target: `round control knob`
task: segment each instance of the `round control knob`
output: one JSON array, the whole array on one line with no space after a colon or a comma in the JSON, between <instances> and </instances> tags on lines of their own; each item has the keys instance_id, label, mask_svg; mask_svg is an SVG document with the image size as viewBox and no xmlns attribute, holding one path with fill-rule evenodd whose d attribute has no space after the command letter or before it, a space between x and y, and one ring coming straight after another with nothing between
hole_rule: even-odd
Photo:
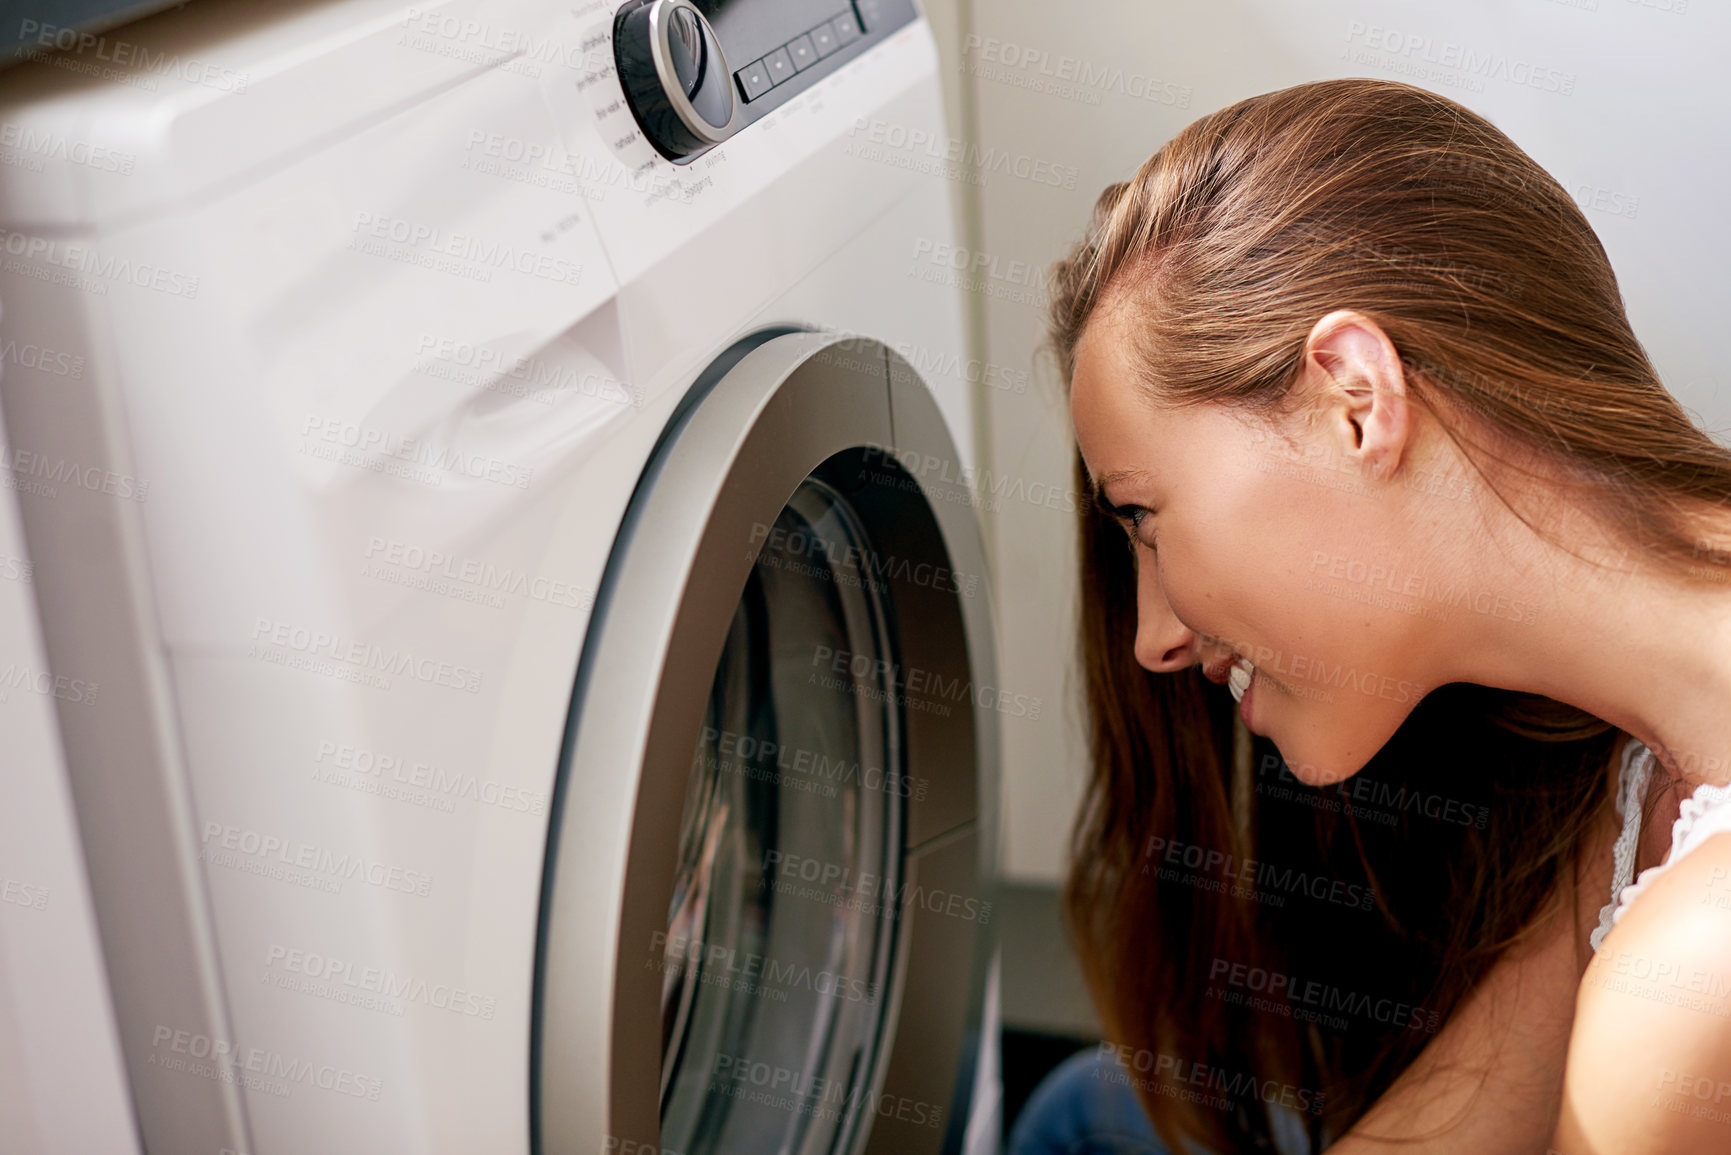
<instances>
[{"instance_id":1,"label":"round control knob","mask_svg":"<svg viewBox=\"0 0 1731 1155\"><path fill-rule=\"evenodd\" d=\"M738 108L731 73L712 27L690 0L654 0L619 13L614 32L616 62L627 101L647 138L661 154L676 163L687 161L730 136L736 127Z\"/></svg>"}]
</instances>

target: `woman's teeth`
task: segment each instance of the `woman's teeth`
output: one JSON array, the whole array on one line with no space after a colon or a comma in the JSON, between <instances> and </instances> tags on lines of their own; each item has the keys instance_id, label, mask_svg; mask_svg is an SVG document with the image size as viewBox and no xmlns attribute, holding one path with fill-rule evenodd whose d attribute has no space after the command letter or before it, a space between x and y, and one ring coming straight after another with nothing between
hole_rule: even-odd
<instances>
[{"instance_id":1,"label":"woman's teeth","mask_svg":"<svg viewBox=\"0 0 1731 1155\"><path fill-rule=\"evenodd\" d=\"M1229 671L1228 685L1235 702L1241 702L1251 683L1253 666L1241 658L1236 658Z\"/></svg>"}]
</instances>

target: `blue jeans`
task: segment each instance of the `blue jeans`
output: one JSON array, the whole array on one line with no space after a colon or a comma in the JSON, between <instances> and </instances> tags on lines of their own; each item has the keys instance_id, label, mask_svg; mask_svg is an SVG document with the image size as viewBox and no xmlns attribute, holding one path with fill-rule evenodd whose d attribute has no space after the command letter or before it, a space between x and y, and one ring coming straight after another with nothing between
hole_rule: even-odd
<instances>
[{"instance_id":1,"label":"blue jeans","mask_svg":"<svg viewBox=\"0 0 1731 1155\"><path fill-rule=\"evenodd\" d=\"M1020 1113L1009 1138L1005 1155L1172 1155L1171 1150L1158 1139L1120 1063L1107 1051L1095 1046L1071 1056L1044 1078ZM1276 1143L1283 1155L1308 1155L1308 1144L1297 1116L1276 1110L1273 1117Z\"/></svg>"}]
</instances>

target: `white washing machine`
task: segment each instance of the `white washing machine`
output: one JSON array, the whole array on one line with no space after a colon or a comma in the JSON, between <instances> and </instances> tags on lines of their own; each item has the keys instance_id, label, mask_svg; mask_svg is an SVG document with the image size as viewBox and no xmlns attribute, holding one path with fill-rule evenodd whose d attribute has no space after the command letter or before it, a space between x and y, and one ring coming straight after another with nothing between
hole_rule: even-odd
<instances>
[{"instance_id":1,"label":"white washing machine","mask_svg":"<svg viewBox=\"0 0 1731 1155\"><path fill-rule=\"evenodd\" d=\"M124 1067L142 1148L154 1153L940 1152L996 1146L992 893L998 713L1015 705L994 683L989 594L971 492L971 420L958 290L914 275L914 258L952 240L935 44L910 0L590 0L573 3L211 0L98 33L36 21L34 59L0 73L0 330L6 485L15 492Z\"/></svg>"}]
</instances>

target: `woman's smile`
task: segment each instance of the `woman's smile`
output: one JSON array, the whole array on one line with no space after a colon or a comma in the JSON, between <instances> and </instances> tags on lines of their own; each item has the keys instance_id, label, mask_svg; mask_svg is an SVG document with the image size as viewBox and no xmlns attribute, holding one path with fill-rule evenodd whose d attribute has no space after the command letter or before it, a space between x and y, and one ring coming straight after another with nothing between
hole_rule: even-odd
<instances>
[{"instance_id":1,"label":"woman's smile","mask_svg":"<svg viewBox=\"0 0 1731 1155\"><path fill-rule=\"evenodd\" d=\"M1251 693L1254 683L1255 667L1241 658L1235 660L1229 675L1229 687L1238 706L1239 715L1248 730L1255 732L1251 719Z\"/></svg>"}]
</instances>

